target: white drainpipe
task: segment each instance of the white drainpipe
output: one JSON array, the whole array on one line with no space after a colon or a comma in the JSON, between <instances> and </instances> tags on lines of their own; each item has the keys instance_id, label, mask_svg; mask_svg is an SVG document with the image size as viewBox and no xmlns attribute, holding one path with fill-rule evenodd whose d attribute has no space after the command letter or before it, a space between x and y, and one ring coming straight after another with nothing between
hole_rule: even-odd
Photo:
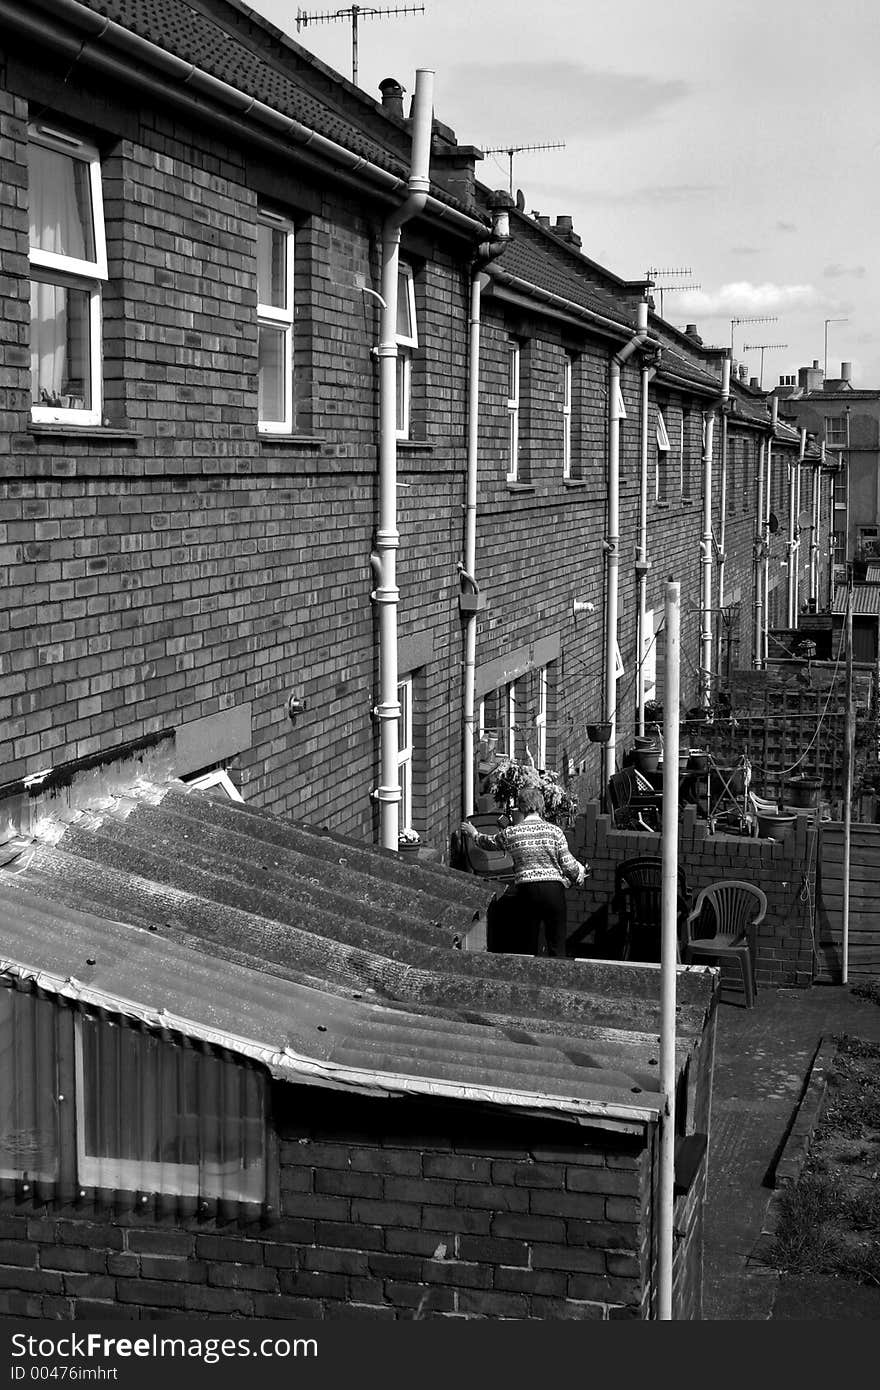
<instances>
[{"instance_id":1,"label":"white drainpipe","mask_svg":"<svg viewBox=\"0 0 880 1390\"><path fill-rule=\"evenodd\" d=\"M509 240L509 217L507 209L511 199L495 193L495 207L493 211L493 234L496 239L478 248L470 285L465 529L463 559L459 569L463 586L467 584L475 597L479 594L476 572L476 549L478 485L479 399L481 315L481 295L488 278L482 267L504 251ZM467 613L464 632L462 784L462 808L465 818L473 813L475 805L475 692L477 611Z\"/></svg>"},{"instance_id":2,"label":"white drainpipe","mask_svg":"<svg viewBox=\"0 0 880 1390\"><path fill-rule=\"evenodd\" d=\"M760 443L758 469L756 483L756 510L754 556L754 620L753 643L753 669L761 669L763 664L763 577L762 546L766 545L764 522L764 498L765 464L767 441L763 438Z\"/></svg>"},{"instance_id":3,"label":"white drainpipe","mask_svg":"<svg viewBox=\"0 0 880 1390\"><path fill-rule=\"evenodd\" d=\"M421 69L417 71L412 113L412 151L408 198L384 222L382 236L383 261L381 279L382 308L380 341L378 351L380 366L379 401L379 524L371 562L376 581L372 596L378 607L379 669L379 702L374 711L380 723L380 782L374 794L380 807L380 845L397 850L401 792L398 766L400 705L397 697L398 675L397 622L399 595L396 579L396 553L400 543L397 522L397 452L396 431L397 409L397 318L399 251L402 226L426 207L429 187L429 168L433 113L433 71Z\"/></svg>"},{"instance_id":4,"label":"white drainpipe","mask_svg":"<svg viewBox=\"0 0 880 1390\"><path fill-rule=\"evenodd\" d=\"M604 664L605 690L604 717L611 722L611 736L604 748L605 783L614 774L617 724L617 692L616 659L618 614L619 556L619 415L620 368L647 337L648 307L646 300L638 304L637 330L631 339L611 358L609 377L608 529L604 547L606 555L605 643Z\"/></svg>"},{"instance_id":5,"label":"white drainpipe","mask_svg":"<svg viewBox=\"0 0 880 1390\"><path fill-rule=\"evenodd\" d=\"M806 431L803 427L800 432L800 443L798 460L790 465L788 551L787 612L787 628L794 629L797 624L798 569L799 542L797 538L800 501L800 475L806 447Z\"/></svg>"},{"instance_id":6,"label":"white drainpipe","mask_svg":"<svg viewBox=\"0 0 880 1390\"><path fill-rule=\"evenodd\" d=\"M825 445L823 440L820 445L820 459L818 465L814 465L813 480L812 513L812 525L810 555L810 584L809 595L813 612L818 606L819 584L819 566L821 507L821 483L823 475L822 468L825 462Z\"/></svg>"},{"instance_id":7,"label":"white drainpipe","mask_svg":"<svg viewBox=\"0 0 880 1390\"><path fill-rule=\"evenodd\" d=\"M703 505L702 534L700 551L701 577L700 691L700 704L706 708L712 703L712 567L713 545L712 510L712 486L715 414L719 404L723 405L729 399L730 359L726 358L723 363L722 392L720 399L704 414L703 483Z\"/></svg>"},{"instance_id":8,"label":"white drainpipe","mask_svg":"<svg viewBox=\"0 0 880 1390\"><path fill-rule=\"evenodd\" d=\"M729 435L728 425L729 387L731 365L729 358L723 369L722 383L724 387L724 374L726 370L727 392L726 402L721 409L721 450L719 527L717 569L717 607L720 614L724 608L726 595L725 588L726 533L728 474ZM719 627L717 669L721 669L722 650L720 631Z\"/></svg>"},{"instance_id":9,"label":"white drainpipe","mask_svg":"<svg viewBox=\"0 0 880 1390\"><path fill-rule=\"evenodd\" d=\"M638 734L644 734L644 681L643 666L647 643L647 581L650 564L648 557L647 534L649 429L649 384L656 375L656 365L649 365L643 360L641 375L641 445L639 507L639 538L636 555L637 599L637 707L636 718ZM658 358L661 350L657 348Z\"/></svg>"},{"instance_id":10,"label":"white drainpipe","mask_svg":"<svg viewBox=\"0 0 880 1390\"><path fill-rule=\"evenodd\" d=\"M770 596L769 580L770 572L770 526L773 466L773 456L772 447L777 423L778 409L778 396L772 399L770 432L767 440L763 531L765 546L763 561L763 620L762 643L762 666L766 666L769 654L769 618Z\"/></svg>"}]
</instances>

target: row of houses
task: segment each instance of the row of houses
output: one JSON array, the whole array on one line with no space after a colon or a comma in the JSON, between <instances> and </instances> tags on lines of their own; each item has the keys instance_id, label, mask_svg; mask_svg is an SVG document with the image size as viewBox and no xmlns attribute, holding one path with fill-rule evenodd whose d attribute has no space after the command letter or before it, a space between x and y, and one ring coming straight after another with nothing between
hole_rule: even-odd
<instances>
[{"instance_id":1,"label":"row of houses","mask_svg":"<svg viewBox=\"0 0 880 1390\"><path fill-rule=\"evenodd\" d=\"M393 847L399 825L412 824L440 856L472 794L474 744L493 729L503 752L525 754L598 792L662 676L664 580L681 582L685 702L709 702L718 670L761 659L767 632L820 594L828 511L818 450L690 328L681 332L655 314L648 282L630 282L589 260L568 218L548 219L487 190L476 176L479 155L433 115L427 73L419 111L390 79L374 101L242 7L102 3L4 4L2 278L3 625L2 764L6 800L155 740L173 739L179 776L226 773L244 798L265 808ZM616 726L605 753L589 743L585 726L606 717Z\"/></svg>"},{"instance_id":2,"label":"row of houses","mask_svg":"<svg viewBox=\"0 0 880 1390\"><path fill-rule=\"evenodd\" d=\"M478 155L433 112L431 73L418 73L412 98L391 78L374 101L238 3L207 0L0 0L0 460L2 487L0 966L0 1308L21 1317L649 1318L664 1304L656 1204L666 1097L659 1084L660 968L626 961L521 959L482 951L492 886L424 856L413 865L396 853L398 828L413 825L441 861L463 811L471 809L479 740L559 771L586 796L599 792L662 690L665 579L681 583L683 703L710 706L724 672L765 662L772 631L818 600L826 575L831 482L814 439L782 418L718 350L656 314L648 281L629 281L590 260L568 218L549 219L480 183ZM679 972L675 1069L674 1316L698 1317L717 976L697 966ZM798 939L771 968L800 983L809 951L780 896L773 930ZM750 863L795 893L782 845L751 845ZM591 744L587 725L611 722L609 742Z\"/></svg>"}]
</instances>

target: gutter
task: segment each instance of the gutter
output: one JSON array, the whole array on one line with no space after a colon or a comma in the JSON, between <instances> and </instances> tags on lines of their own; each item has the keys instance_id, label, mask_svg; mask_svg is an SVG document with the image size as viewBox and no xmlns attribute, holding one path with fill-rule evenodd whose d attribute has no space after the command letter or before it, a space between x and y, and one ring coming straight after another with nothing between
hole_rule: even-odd
<instances>
[{"instance_id":1,"label":"gutter","mask_svg":"<svg viewBox=\"0 0 880 1390\"><path fill-rule=\"evenodd\" d=\"M203 117L215 115L198 102L200 97L233 114L237 130L243 135L273 137L273 148L304 157L327 173L358 184L371 183L377 193L390 197L406 196L409 181L384 169L302 123L100 15L73 0L53 0L49 6L40 0L34 4L55 19L63 19L86 37L81 42L48 32L46 21L22 9L10 0L0 0L0 22L41 49L50 41L77 62L82 61L130 88L134 84L153 96L183 100ZM429 194L422 210L462 235L485 238L488 230L485 223L458 211ZM138 69L145 65L155 69L171 86L171 91ZM128 64L104 49L116 49L129 60ZM221 110L216 117L224 122L229 119Z\"/></svg>"}]
</instances>

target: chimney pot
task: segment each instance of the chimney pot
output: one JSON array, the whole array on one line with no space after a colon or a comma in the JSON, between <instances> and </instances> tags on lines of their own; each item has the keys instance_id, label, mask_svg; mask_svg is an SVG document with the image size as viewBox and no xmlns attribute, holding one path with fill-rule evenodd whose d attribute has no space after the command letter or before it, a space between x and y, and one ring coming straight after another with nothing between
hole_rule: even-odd
<instances>
[{"instance_id":1,"label":"chimney pot","mask_svg":"<svg viewBox=\"0 0 880 1390\"><path fill-rule=\"evenodd\" d=\"M818 369L819 365L819 363L818 359L814 359L812 364L813 370Z\"/></svg>"},{"instance_id":2,"label":"chimney pot","mask_svg":"<svg viewBox=\"0 0 880 1390\"><path fill-rule=\"evenodd\" d=\"M398 116L401 120L404 116L403 103L404 88L396 78L385 78L379 85L382 107L391 114Z\"/></svg>"},{"instance_id":3,"label":"chimney pot","mask_svg":"<svg viewBox=\"0 0 880 1390\"><path fill-rule=\"evenodd\" d=\"M841 379L850 384L852 380L852 362L841 362Z\"/></svg>"},{"instance_id":4,"label":"chimney pot","mask_svg":"<svg viewBox=\"0 0 880 1390\"><path fill-rule=\"evenodd\" d=\"M758 389L759 385L758 377L752 377L749 381L749 385L751 389Z\"/></svg>"}]
</instances>

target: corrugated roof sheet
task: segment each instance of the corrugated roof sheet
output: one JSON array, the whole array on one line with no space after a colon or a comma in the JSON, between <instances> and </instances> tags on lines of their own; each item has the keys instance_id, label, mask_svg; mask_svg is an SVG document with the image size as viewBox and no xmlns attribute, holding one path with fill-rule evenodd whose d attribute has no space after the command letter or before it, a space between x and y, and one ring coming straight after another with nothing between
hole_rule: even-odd
<instances>
[{"instance_id":1,"label":"corrugated roof sheet","mask_svg":"<svg viewBox=\"0 0 880 1390\"><path fill-rule=\"evenodd\" d=\"M43 824L38 839L0 873L0 969L39 976L46 989L181 1032L206 1037L261 1060L279 1077L369 1090L452 1095L597 1117L641 1120L656 1116L660 969L608 962L543 960L457 950L453 944L487 902L491 885L444 867L411 861L173 784L147 785L104 806ZM686 971L679 976L679 1064L700 1044L713 986L703 972Z\"/></svg>"},{"instance_id":2,"label":"corrugated roof sheet","mask_svg":"<svg viewBox=\"0 0 880 1390\"><path fill-rule=\"evenodd\" d=\"M867 615L876 616L880 615L880 585L869 583L861 585L854 585L852 590L853 598L852 611L854 615ZM847 586L838 584L835 588L832 609L833 614L844 614L847 606Z\"/></svg>"}]
</instances>

